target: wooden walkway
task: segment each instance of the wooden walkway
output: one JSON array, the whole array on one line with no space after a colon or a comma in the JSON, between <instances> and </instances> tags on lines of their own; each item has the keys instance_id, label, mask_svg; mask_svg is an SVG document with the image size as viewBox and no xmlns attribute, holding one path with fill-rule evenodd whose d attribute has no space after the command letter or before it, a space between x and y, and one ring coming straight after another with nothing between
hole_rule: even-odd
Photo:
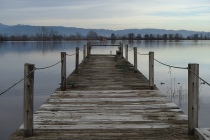
<instances>
[{"instance_id":1,"label":"wooden walkway","mask_svg":"<svg viewBox=\"0 0 210 140\"><path fill-rule=\"evenodd\" d=\"M188 136L187 116L173 103L167 98L161 94L159 90L150 90L147 78L139 72L135 73L133 71L133 67L129 62L121 61L115 61L115 57L111 55L91 55L89 59L86 62L79 65L79 73L77 74L73 72L68 78L68 91L62 91L56 90L46 102L40 108L34 115L34 135L26 140L35 140L39 139L52 140L73 140L77 139L82 140L95 140L99 139L106 140L124 140L145 139L151 140L153 139L188 140L195 139L191 136ZM23 139L23 125L9 138L12 140L19 140ZM77 83L73 86L71 83Z\"/></svg>"}]
</instances>

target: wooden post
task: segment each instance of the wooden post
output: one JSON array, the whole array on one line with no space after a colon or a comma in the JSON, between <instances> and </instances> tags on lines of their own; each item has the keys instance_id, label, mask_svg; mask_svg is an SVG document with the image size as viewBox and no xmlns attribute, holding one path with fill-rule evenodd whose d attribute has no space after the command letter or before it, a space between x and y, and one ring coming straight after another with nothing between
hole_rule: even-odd
<instances>
[{"instance_id":1,"label":"wooden post","mask_svg":"<svg viewBox=\"0 0 210 140\"><path fill-rule=\"evenodd\" d=\"M86 52L86 45L84 45L83 48L83 62L85 62Z\"/></svg>"},{"instance_id":2,"label":"wooden post","mask_svg":"<svg viewBox=\"0 0 210 140\"><path fill-rule=\"evenodd\" d=\"M66 91L66 52L61 52L61 89L62 91Z\"/></svg>"},{"instance_id":3,"label":"wooden post","mask_svg":"<svg viewBox=\"0 0 210 140\"><path fill-rule=\"evenodd\" d=\"M149 85L151 90L154 90L154 52L149 52Z\"/></svg>"},{"instance_id":4,"label":"wooden post","mask_svg":"<svg viewBox=\"0 0 210 140\"><path fill-rule=\"evenodd\" d=\"M199 64L188 64L188 133L189 135L193 135L195 131L195 128L198 128L198 108L199 90L199 77L198 79L199 73Z\"/></svg>"},{"instance_id":5,"label":"wooden post","mask_svg":"<svg viewBox=\"0 0 210 140\"><path fill-rule=\"evenodd\" d=\"M89 50L89 55L91 55L91 51L92 47L90 43Z\"/></svg>"},{"instance_id":6,"label":"wooden post","mask_svg":"<svg viewBox=\"0 0 210 140\"><path fill-rule=\"evenodd\" d=\"M121 60L123 57L123 45L124 44L120 43L120 47L121 55Z\"/></svg>"},{"instance_id":7,"label":"wooden post","mask_svg":"<svg viewBox=\"0 0 210 140\"><path fill-rule=\"evenodd\" d=\"M76 56L75 69L75 73L78 73L79 59L79 47L76 47Z\"/></svg>"},{"instance_id":8,"label":"wooden post","mask_svg":"<svg viewBox=\"0 0 210 140\"><path fill-rule=\"evenodd\" d=\"M134 72L137 72L137 47L134 47Z\"/></svg>"},{"instance_id":9,"label":"wooden post","mask_svg":"<svg viewBox=\"0 0 210 140\"><path fill-rule=\"evenodd\" d=\"M27 77L24 80L24 137L29 137L33 135L33 100L34 84L34 75L35 65L33 64L25 64L24 67L24 77Z\"/></svg>"},{"instance_id":10,"label":"wooden post","mask_svg":"<svg viewBox=\"0 0 210 140\"><path fill-rule=\"evenodd\" d=\"M126 61L128 61L128 45L126 45L125 49L125 53Z\"/></svg>"},{"instance_id":11,"label":"wooden post","mask_svg":"<svg viewBox=\"0 0 210 140\"><path fill-rule=\"evenodd\" d=\"M88 43L87 44L87 58L91 57L90 56L90 52L91 54L90 50L91 52L91 46L90 42Z\"/></svg>"}]
</instances>

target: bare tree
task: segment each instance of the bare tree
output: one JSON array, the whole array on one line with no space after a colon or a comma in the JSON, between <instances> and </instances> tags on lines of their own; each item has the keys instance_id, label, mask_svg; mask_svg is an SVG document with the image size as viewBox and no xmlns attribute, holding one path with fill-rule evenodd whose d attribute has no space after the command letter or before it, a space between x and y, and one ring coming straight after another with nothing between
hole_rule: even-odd
<instances>
[{"instance_id":1,"label":"bare tree","mask_svg":"<svg viewBox=\"0 0 210 140\"><path fill-rule=\"evenodd\" d=\"M98 39L98 34L94 31L90 30L87 34L86 39Z\"/></svg>"}]
</instances>

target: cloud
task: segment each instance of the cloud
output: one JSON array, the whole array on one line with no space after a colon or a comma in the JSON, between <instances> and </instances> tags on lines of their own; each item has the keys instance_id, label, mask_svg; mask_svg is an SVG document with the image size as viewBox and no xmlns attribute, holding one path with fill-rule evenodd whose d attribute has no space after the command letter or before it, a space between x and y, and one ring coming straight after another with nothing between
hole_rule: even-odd
<instances>
[{"instance_id":1,"label":"cloud","mask_svg":"<svg viewBox=\"0 0 210 140\"><path fill-rule=\"evenodd\" d=\"M0 18L4 23L9 24L17 24L48 25L74 26L81 27L120 29L121 28L152 28L172 28L177 29L181 28L183 29L188 28L187 24L190 22L196 21L194 25L194 29L199 30L198 24L205 24L205 30L210 31L210 27L206 27L207 23L209 24L210 6L210 1L204 0L175 0L177 1L169 0L113 0L73 0L62 0L58 1L52 0L7 0L0 0Z\"/></svg>"}]
</instances>

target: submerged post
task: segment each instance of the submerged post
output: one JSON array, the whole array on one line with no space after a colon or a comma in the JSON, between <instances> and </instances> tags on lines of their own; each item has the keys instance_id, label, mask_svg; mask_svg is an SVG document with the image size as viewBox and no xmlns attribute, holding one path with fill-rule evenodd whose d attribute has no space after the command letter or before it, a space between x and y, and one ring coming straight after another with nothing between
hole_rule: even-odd
<instances>
[{"instance_id":1,"label":"submerged post","mask_svg":"<svg viewBox=\"0 0 210 140\"><path fill-rule=\"evenodd\" d=\"M78 73L79 59L79 47L76 47L76 56L75 69L75 73Z\"/></svg>"},{"instance_id":2,"label":"submerged post","mask_svg":"<svg viewBox=\"0 0 210 140\"><path fill-rule=\"evenodd\" d=\"M195 131L195 128L198 128L198 108L199 90L199 64L188 64L188 133L189 135L193 135Z\"/></svg>"},{"instance_id":3,"label":"submerged post","mask_svg":"<svg viewBox=\"0 0 210 140\"><path fill-rule=\"evenodd\" d=\"M64 91L66 90L66 52L61 52L61 90Z\"/></svg>"},{"instance_id":4,"label":"submerged post","mask_svg":"<svg viewBox=\"0 0 210 140\"><path fill-rule=\"evenodd\" d=\"M127 62L128 60L128 45L126 43L125 52L125 56Z\"/></svg>"},{"instance_id":5,"label":"submerged post","mask_svg":"<svg viewBox=\"0 0 210 140\"><path fill-rule=\"evenodd\" d=\"M134 47L134 72L137 72L137 47Z\"/></svg>"},{"instance_id":6,"label":"submerged post","mask_svg":"<svg viewBox=\"0 0 210 140\"><path fill-rule=\"evenodd\" d=\"M33 100L34 84L34 75L35 65L33 64L25 64L24 67L24 78L25 76L24 83L24 137L29 137L33 135Z\"/></svg>"},{"instance_id":7,"label":"submerged post","mask_svg":"<svg viewBox=\"0 0 210 140\"><path fill-rule=\"evenodd\" d=\"M154 52L149 52L149 85L151 90L154 90Z\"/></svg>"}]
</instances>

